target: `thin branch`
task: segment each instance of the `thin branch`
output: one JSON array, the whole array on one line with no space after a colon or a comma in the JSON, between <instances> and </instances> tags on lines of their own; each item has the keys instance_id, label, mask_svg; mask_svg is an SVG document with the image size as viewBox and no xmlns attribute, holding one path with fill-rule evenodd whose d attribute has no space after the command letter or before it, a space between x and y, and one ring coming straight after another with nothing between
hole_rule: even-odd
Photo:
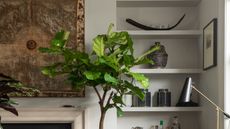
<instances>
[{"instance_id":1,"label":"thin branch","mask_svg":"<svg viewBox=\"0 0 230 129\"><path fill-rule=\"evenodd\" d=\"M104 90L103 96L102 97L100 101L99 102L100 108L102 113L105 112L107 111L105 111L104 102L106 97L107 91L108 90Z\"/></svg>"},{"instance_id":2,"label":"thin branch","mask_svg":"<svg viewBox=\"0 0 230 129\"><path fill-rule=\"evenodd\" d=\"M109 105L113 95L115 94L112 92L111 92L106 104L107 105Z\"/></svg>"},{"instance_id":3,"label":"thin branch","mask_svg":"<svg viewBox=\"0 0 230 129\"><path fill-rule=\"evenodd\" d=\"M103 95L102 99L103 105L106 97L107 91L108 90L105 90Z\"/></svg>"},{"instance_id":4,"label":"thin branch","mask_svg":"<svg viewBox=\"0 0 230 129\"><path fill-rule=\"evenodd\" d=\"M94 89L100 101L102 100L102 99L98 90L96 87L97 86L93 86Z\"/></svg>"}]
</instances>

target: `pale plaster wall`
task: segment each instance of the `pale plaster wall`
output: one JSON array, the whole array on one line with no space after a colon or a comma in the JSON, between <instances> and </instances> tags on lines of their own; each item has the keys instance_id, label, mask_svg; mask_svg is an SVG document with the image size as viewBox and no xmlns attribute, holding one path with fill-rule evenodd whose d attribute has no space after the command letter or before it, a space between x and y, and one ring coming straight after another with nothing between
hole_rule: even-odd
<instances>
[{"instance_id":1,"label":"pale plaster wall","mask_svg":"<svg viewBox=\"0 0 230 129\"><path fill-rule=\"evenodd\" d=\"M212 100L223 108L224 104L224 51L224 8L224 0L202 0L199 6L200 12L200 28L202 29L207 24L214 18L218 18L218 32L217 51L217 67L215 67L204 72L200 75L200 85L199 83L202 92L203 92ZM203 112L201 114L201 129L215 129L216 127L216 109L208 102L201 97L201 104L203 108ZM223 115L221 121L221 129L223 128ZM201 39L201 53L202 51L202 37Z\"/></svg>"}]
</instances>

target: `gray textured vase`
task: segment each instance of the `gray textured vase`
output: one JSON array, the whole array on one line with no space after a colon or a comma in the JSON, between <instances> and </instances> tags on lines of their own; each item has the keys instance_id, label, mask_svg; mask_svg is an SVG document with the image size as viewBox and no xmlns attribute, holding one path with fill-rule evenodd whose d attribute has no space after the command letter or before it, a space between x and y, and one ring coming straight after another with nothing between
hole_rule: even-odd
<instances>
[{"instance_id":1,"label":"gray textured vase","mask_svg":"<svg viewBox=\"0 0 230 129\"><path fill-rule=\"evenodd\" d=\"M147 58L151 59L154 63L155 64L151 64L151 67L154 68L165 68L167 64L168 56L168 54L167 54L164 46L159 43L161 42L155 42L155 46L154 44L151 48L157 46L157 45L160 46L160 50L153 52L148 55L147 54Z\"/></svg>"}]
</instances>

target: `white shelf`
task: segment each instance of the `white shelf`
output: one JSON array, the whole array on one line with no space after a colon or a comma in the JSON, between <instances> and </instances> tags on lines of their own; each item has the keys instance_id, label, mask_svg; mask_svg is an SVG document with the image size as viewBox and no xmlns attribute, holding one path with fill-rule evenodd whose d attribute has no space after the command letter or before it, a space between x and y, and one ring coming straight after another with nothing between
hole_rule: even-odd
<instances>
[{"instance_id":1,"label":"white shelf","mask_svg":"<svg viewBox=\"0 0 230 129\"><path fill-rule=\"evenodd\" d=\"M197 6L199 4L200 0L117 0L117 7L190 7Z\"/></svg>"},{"instance_id":2,"label":"white shelf","mask_svg":"<svg viewBox=\"0 0 230 129\"><path fill-rule=\"evenodd\" d=\"M160 31L150 31L134 30L123 30L121 31L126 31L132 36L135 38L136 37L140 37L144 38L142 37L158 38L168 39L173 38L173 39L176 38L182 38L180 39L189 38L198 38L202 35L202 31L198 30L176 30Z\"/></svg>"},{"instance_id":3,"label":"white shelf","mask_svg":"<svg viewBox=\"0 0 230 129\"><path fill-rule=\"evenodd\" d=\"M125 107L121 109L125 112L201 112L202 110L202 108L200 107Z\"/></svg>"},{"instance_id":4,"label":"white shelf","mask_svg":"<svg viewBox=\"0 0 230 129\"><path fill-rule=\"evenodd\" d=\"M132 69L131 70L131 71L136 73L151 74L198 74L202 72L202 70L200 69L148 69L138 68L134 68Z\"/></svg>"}]
</instances>

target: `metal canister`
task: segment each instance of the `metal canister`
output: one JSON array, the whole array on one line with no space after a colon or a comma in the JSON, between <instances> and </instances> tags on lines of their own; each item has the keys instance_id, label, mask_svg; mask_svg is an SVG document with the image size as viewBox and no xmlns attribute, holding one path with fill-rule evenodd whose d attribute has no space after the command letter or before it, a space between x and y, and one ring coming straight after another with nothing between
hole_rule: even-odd
<instances>
[{"instance_id":1,"label":"metal canister","mask_svg":"<svg viewBox=\"0 0 230 129\"><path fill-rule=\"evenodd\" d=\"M157 106L162 107L167 106L165 107L171 106L171 92L168 91L168 89L159 89L159 91L157 93Z\"/></svg>"},{"instance_id":2,"label":"metal canister","mask_svg":"<svg viewBox=\"0 0 230 129\"><path fill-rule=\"evenodd\" d=\"M133 100L132 105L134 107L151 107L151 92L150 92L146 89L142 89L143 93L144 91L145 96L146 97L142 100L136 96L133 96Z\"/></svg>"}]
</instances>

